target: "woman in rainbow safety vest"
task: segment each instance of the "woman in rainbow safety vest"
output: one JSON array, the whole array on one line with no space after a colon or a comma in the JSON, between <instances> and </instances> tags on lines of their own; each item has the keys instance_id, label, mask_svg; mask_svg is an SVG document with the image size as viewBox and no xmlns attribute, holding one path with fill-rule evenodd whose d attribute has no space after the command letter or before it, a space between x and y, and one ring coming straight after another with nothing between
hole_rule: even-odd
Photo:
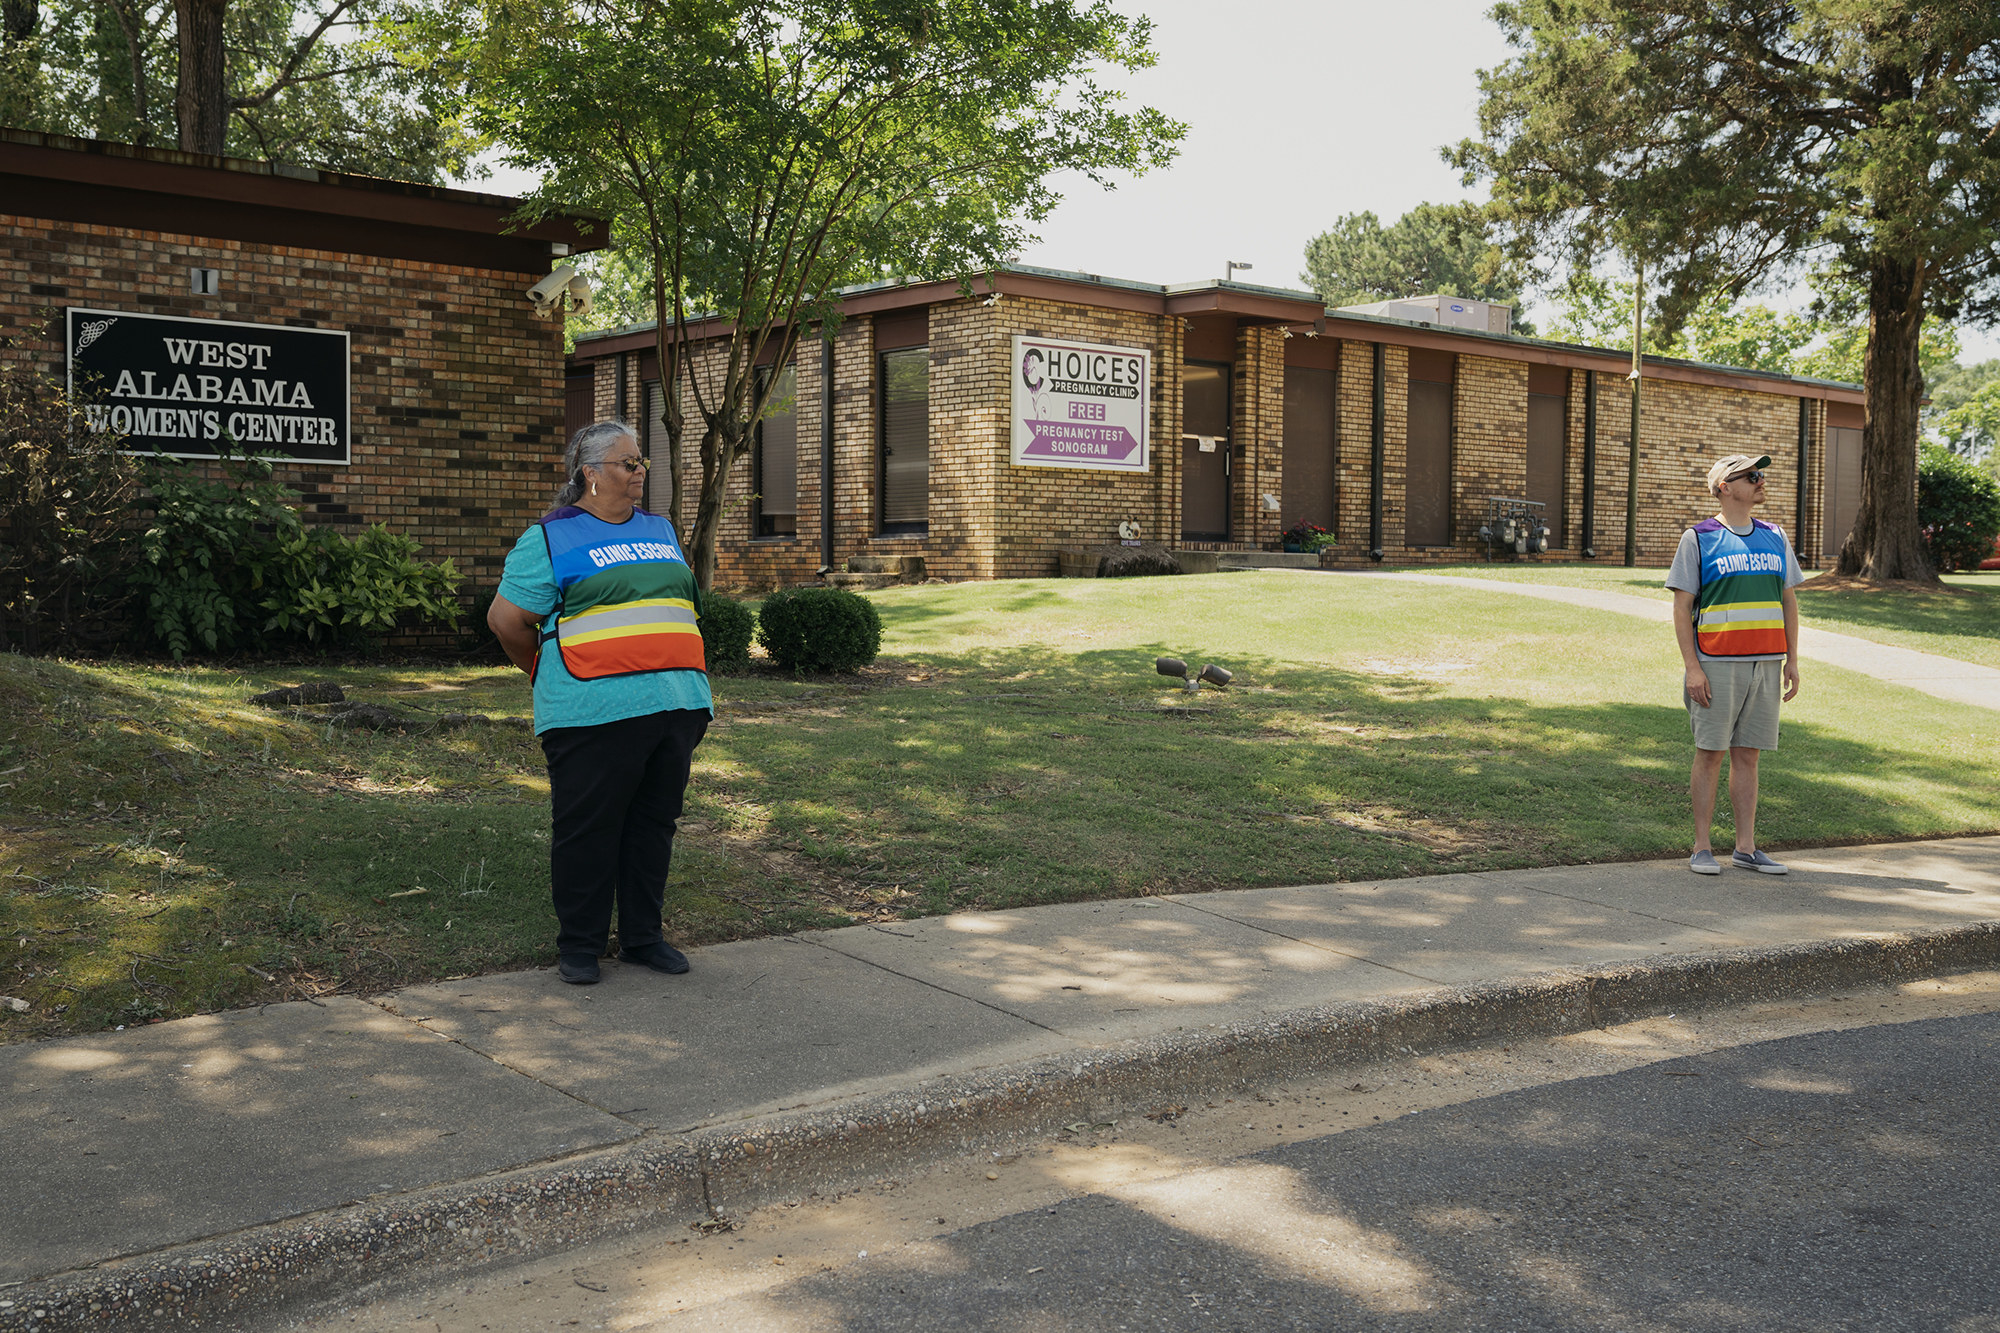
<instances>
[{"instance_id":1,"label":"woman in rainbow safety vest","mask_svg":"<svg viewBox=\"0 0 2000 1333\"><path fill-rule=\"evenodd\" d=\"M524 532L510 553L487 621L511 660L532 678L534 725L547 759L552 797L551 885L557 924L558 976L571 984L596 984L616 908L621 961L676 975L689 970L686 956L664 940L662 910L676 822L681 813L694 750L714 715L699 623L700 594L671 522L642 508L648 464L633 430L622 422L602 421L578 430L564 454L565 485L556 493L553 509Z\"/></svg>"},{"instance_id":2,"label":"woman in rainbow safety vest","mask_svg":"<svg viewBox=\"0 0 2000 1333\"><path fill-rule=\"evenodd\" d=\"M1756 847L1758 772L1761 752L1778 748L1780 705L1798 694L1798 612L1794 589L1805 578L1783 529L1752 517L1752 508L1766 502L1765 473L1770 457L1733 454L1716 460L1707 473L1708 490L1721 511L1684 532L1665 582L1675 598L1677 637L1684 663L1684 699L1696 748L1690 776L1696 842L1688 866L1696 874L1717 875L1723 867L1711 847L1711 822L1724 759L1727 755L1735 845L1727 865L1764 874L1785 875L1787 868Z\"/></svg>"}]
</instances>

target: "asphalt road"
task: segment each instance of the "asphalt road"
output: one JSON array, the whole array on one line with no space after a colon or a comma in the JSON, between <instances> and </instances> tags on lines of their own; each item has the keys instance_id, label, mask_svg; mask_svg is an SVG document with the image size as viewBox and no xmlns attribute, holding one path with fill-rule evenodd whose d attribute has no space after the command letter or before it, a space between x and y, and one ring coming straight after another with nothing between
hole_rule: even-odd
<instances>
[{"instance_id":1,"label":"asphalt road","mask_svg":"<svg viewBox=\"0 0 2000 1333\"><path fill-rule=\"evenodd\" d=\"M1790 1037L1437 1107L1367 1128L1287 1144L1187 1173L1069 1198L645 1325L658 1328L865 1330L1517 1330L2000 1330L2000 1015L1983 1014Z\"/></svg>"}]
</instances>

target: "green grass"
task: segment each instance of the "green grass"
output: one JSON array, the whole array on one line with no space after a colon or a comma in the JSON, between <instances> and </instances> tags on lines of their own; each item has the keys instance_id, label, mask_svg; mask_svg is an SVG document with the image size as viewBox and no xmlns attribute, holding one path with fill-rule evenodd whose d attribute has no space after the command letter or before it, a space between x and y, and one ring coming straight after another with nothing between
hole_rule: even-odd
<instances>
[{"instance_id":1,"label":"green grass","mask_svg":"<svg viewBox=\"0 0 2000 1333\"><path fill-rule=\"evenodd\" d=\"M1946 592L1916 593L1901 590L1815 589L1812 575L1799 591L1802 622L1807 625L2000 669L2000 572L1945 575ZM1658 600L1671 600L1671 593L1663 586L1664 570L1565 562L1538 565L1505 563L1430 568L1418 572L1629 593Z\"/></svg>"},{"instance_id":2,"label":"green grass","mask_svg":"<svg viewBox=\"0 0 2000 1333\"><path fill-rule=\"evenodd\" d=\"M668 904L674 938L691 944L849 921L1112 896L1672 854L1686 847L1686 735L1675 650L1655 625L1611 614L1548 615L1542 603L1406 584L1257 573L1192 578L936 585L880 592L885 660L856 679L797 681L767 673L716 681L722 712L700 752ZM518 673L473 667L187 669L1 658L0 793L0 992L30 1000L29 1013L0 1017L0 1036L18 1039L300 995L550 962L553 928L546 901L546 788ZM2000 717L1823 667L1787 714L1784 749L1765 765L1761 828L1771 845L2000 829L2000 794L1990 779ZM353 734L242 702L253 691L304 676L336 678L360 699L492 717L461 729ZM1151 670L1161 653L1221 663L1239 674L1229 691L1183 695Z\"/></svg>"}]
</instances>

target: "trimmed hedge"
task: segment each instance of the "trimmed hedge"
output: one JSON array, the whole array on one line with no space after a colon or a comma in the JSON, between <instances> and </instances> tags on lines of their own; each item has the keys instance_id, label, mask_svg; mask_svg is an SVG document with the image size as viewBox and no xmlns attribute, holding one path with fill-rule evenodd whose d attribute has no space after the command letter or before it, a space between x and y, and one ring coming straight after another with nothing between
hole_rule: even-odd
<instances>
[{"instance_id":1,"label":"trimmed hedge","mask_svg":"<svg viewBox=\"0 0 2000 1333\"><path fill-rule=\"evenodd\" d=\"M759 639L777 664L795 673L818 672L852 672L873 661L879 650L882 629L879 615L870 601L846 590L820 587L781 589L765 599L759 612Z\"/></svg>"},{"instance_id":2,"label":"trimmed hedge","mask_svg":"<svg viewBox=\"0 0 2000 1333\"><path fill-rule=\"evenodd\" d=\"M704 642L706 664L709 673L732 674L747 671L750 663L749 650L757 620L747 606L723 594L708 591L702 595L699 626Z\"/></svg>"}]
</instances>

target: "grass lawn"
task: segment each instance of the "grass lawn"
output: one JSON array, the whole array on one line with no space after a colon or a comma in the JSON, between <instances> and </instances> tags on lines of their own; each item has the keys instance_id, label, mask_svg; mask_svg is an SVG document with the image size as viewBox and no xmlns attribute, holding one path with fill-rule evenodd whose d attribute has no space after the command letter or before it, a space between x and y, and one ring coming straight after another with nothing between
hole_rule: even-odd
<instances>
[{"instance_id":1,"label":"grass lawn","mask_svg":"<svg viewBox=\"0 0 2000 1333\"><path fill-rule=\"evenodd\" d=\"M1125 895L1674 854L1688 844L1678 657L1655 625L1612 614L1550 617L1544 604L1443 589L1269 572L1178 578L933 585L874 594L885 623L884 661L857 678L799 681L768 673L716 680L722 712L701 750L669 895L670 931L686 944L852 921ZM0 931L0 991L32 1006L0 1017L0 1038L19 1040L252 1002L551 962L553 925L546 901L546 789L522 676L490 666L173 668L0 657ZM1784 749L1765 766L1761 826L1770 845L2000 829L2000 794L1991 778L2000 717L1823 667L1787 715ZM253 691L306 678L338 679L354 697L403 709L420 723L402 732L344 732L314 708L274 712L244 702ZM1151 671L1165 652L1229 666L1238 684L1187 697ZM436 726L446 712L485 714L467 726Z\"/></svg>"},{"instance_id":2,"label":"grass lawn","mask_svg":"<svg viewBox=\"0 0 2000 1333\"><path fill-rule=\"evenodd\" d=\"M1943 576L1948 591L1940 593L1877 592L1846 589L1814 590L1812 574L1799 591L1802 623L1892 645L2000 668L2000 570ZM1671 601L1671 593L1663 587L1664 569L1628 569L1618 565L1566 562L1546 564L1504 563L1425 568L1417 572L1595 589Z\"/></svg>"}]
</instances>

